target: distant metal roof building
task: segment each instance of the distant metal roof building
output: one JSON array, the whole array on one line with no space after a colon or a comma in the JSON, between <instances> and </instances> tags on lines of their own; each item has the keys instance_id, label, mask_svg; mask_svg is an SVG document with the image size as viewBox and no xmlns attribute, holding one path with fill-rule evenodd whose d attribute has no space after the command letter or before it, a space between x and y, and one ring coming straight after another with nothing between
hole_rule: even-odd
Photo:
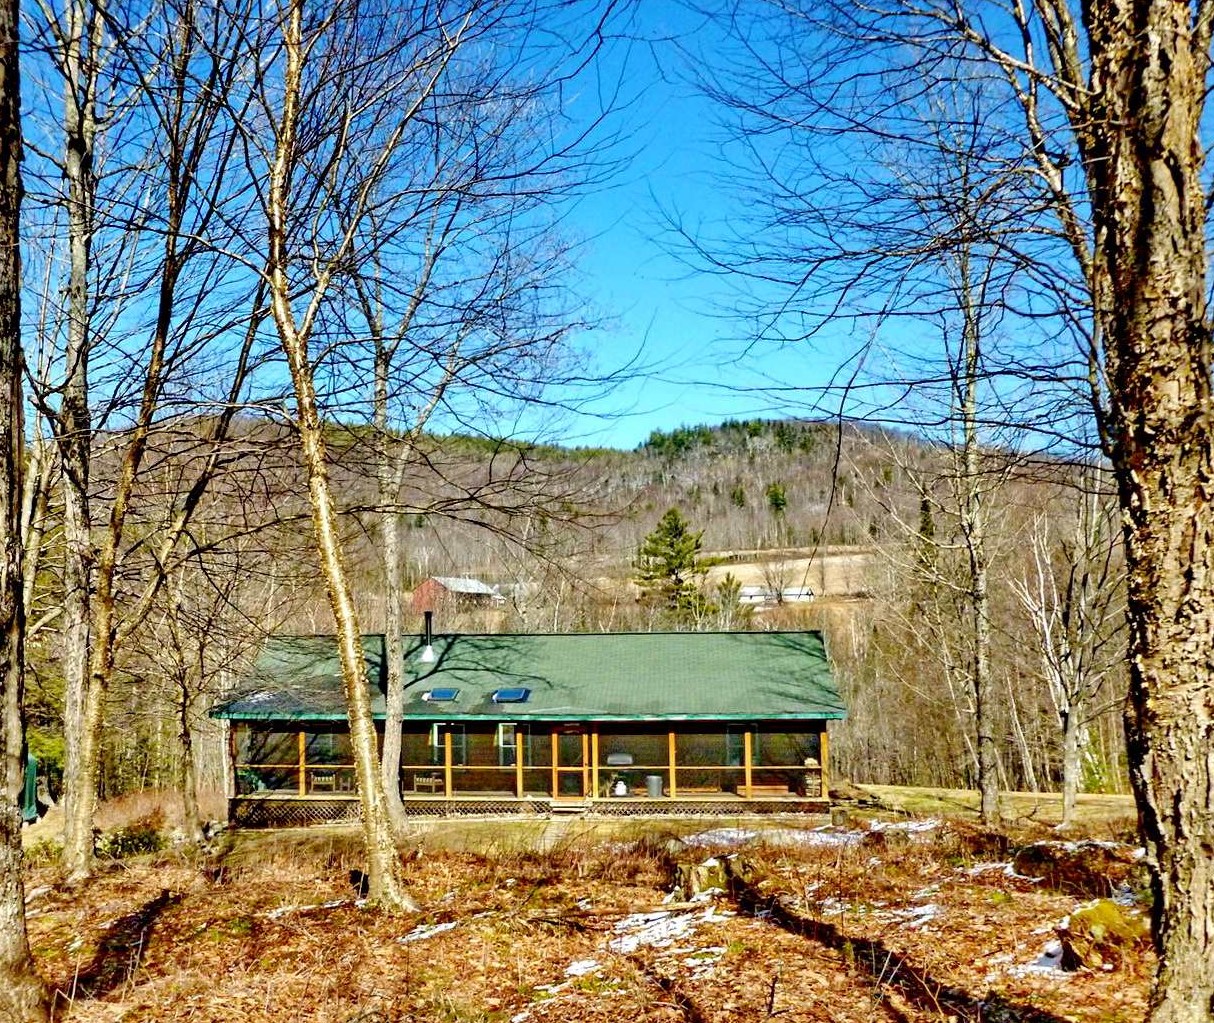
<instances>
[{"instance_id":1,"label":"distant metal roof building","mask_svg":"<svg viewBox=\"0 0 1214 1023\"><path fill-rule=\"evenodd\" d=\"M431 577L418 584L411 597L413 611L420 614L426 611L434 611L444 607L449 610L453 607L482 607L499 606L507 602L498 587L471 577Z\"/></svg>"},{"instance_id":2,"label":"distant metal roof building","mask_svg":"<svg viewBox=\"0 0 1214 1023\"><path fill-rule=\"evenodd\" d=\"M434 662L420 662L424 641L416 638L406 646L407 720L571 721L702 720L815 720L843 718L846 714L819 632L741 632L735 633L509 634L441 634L433 637ZM238 720L345 720L346 713L335 638L329 637L278 637L267 640L241 695L213 710L213 716ZM374 715L383 717L385 674L383 636L367 636L364 640ZM436 701L427 697L435 689L459 690L456 699ZM507 689L528 691L525 699L503 702L498 694Z\"/></svg>"},{"instance_id":3,"label":"distant metal roof building","mask_svg":"<svg viewBox=\"0 0 1214 1023\"><path fill-rule=\"evenodd\" d=\"M486 596L491 597L499 595L498 588L473 577L433 577L435 581L452 593Z\"/></svg>"}]
</instances>

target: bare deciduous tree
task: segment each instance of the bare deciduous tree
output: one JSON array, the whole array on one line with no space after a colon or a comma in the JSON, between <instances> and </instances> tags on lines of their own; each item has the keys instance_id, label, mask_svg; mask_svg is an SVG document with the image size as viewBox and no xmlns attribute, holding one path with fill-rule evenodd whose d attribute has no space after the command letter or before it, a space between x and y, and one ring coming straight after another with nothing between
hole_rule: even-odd
<instances>
[{"instance_id":1,"label":"bare deciduous tree","mask_svg":"<svg viewBox=\"0 0 1214 1023\"><path fill-rule=\"evenodd\" d=\"M25 761L23 701L25 615L21 517L24 462L21 303L20 214L22 187L20 168L22 137L21 130L18 45L18 4L7 3L0 7L0 1016L15 1023L36 1023L47 1018L47 996L36 974L27 939L24 899L21 808Z\"/></svg>"},{"instance_id":2,"label":"bare deciduous tree","mask_svg":"<svg viewBox=\"0 0 1214 1023\"><path fill-rule=\"evenodd\" d=\"M1108 675L1124 657L1123 636L1118 626L1124 619L1116 525L1109 495L1100 491L1102 473L1091 467L1083 473L1084 483L1074 499L1071 523L1055 527L1044 511L1035 518L1029 538L1032 562L1024 577L1011 583L1033 627L1042 670L1062 736L1063 826L1073 822L1082 769L1091 754L1089 728L1102 709L1096 705Z\"/></svg>"},{"instance_id":3,"label":"bare deciduous tree","mask_svg":"<svg viewBox=\"0 0 1214 1023\"><path fill-rule=\"evenodd\" d=\"M1153 874L1153 934L1160 959L1149 1005L1151 1023L1208 1020L1214 1000L1214 765L1208 751L1214 720L1214 507L1207 495L1214 441L1210 328L1205 120L1214 8L1209 1L1136 4L1123 0L1081 5L1058 0L1026 0L995 6L947 0L878 0L869 4L773 2L755 16L737 19L744 74L730 93L745 116L800 134L803 141L832 137L840 149L882 151L887 140L913 140L938 117L921 98L954 79L959 63L983 81L994 163L1019 166L1045 229L1012 249L1025 284L1020 368L1045 389L1072 394L1083 384L1117 483L1127 564L1130 688L1127 734L1133 784ZM802 242L782 255L766 246L745 268L757 275L766 266L800 292L839 296L839 281L823 271L833 256L848 256L849 238L811 234L830 217L795 220L796 228L773 240ZM803 214L812 190L815 208L831 210L830 185L864 203L863 192L810 155L804 164L767 162L769 194ZM783 311L803 307L785 297Z\"/></svg>"},{"instance_id":4,"label":"bare deciduous tree","mask_svg":"<svg viewBox=\"0 0 1214 1023\"><path fill-rule=\"evenodd\" d=\"M134 570L129 558L145 550L161 569L173 556L222 458L221 449L246 383L254 331L245 331L243 346L224 353L230 373L212 395L222 409L204 426L211 448L163 510L162 519L132 542L130 529L155 427L175 390L206 391L196 377L204 360L218 360L225 330L262 316L254 284L235 290L216 251L230 237L243 200L228 178L233 136L225 115L229 85L239 71L235 9L220 15L189 0L169 0L137 13L78 0L62 14L42 9L54 65L65 84L62 157L43 155L41 203L46 210L66 209L68 303L62 313L62 355L46 360L62 377L38 376L33 397L57 436L63 487L65 550L64 584L65 770L65 862L70 876L80 880L90 872L106 696L114 674L117 649L150 611L165 573ZM103 123L106 150L115 167L104 173L97 152ZM108 110L97 110L103 87L112 95ZM56 345L58 327L52 326L42 344ZM60 193L55 171L61 170L67 187ZM138 31L121 17L140 17ZM130 334L146 340L142 346L129 345ZM109 478L98 480L98 464L104 464ZM53 275L56 254L44 255ZM104 437L107 458L98 463Z\"/></svg>"}]
</instances>

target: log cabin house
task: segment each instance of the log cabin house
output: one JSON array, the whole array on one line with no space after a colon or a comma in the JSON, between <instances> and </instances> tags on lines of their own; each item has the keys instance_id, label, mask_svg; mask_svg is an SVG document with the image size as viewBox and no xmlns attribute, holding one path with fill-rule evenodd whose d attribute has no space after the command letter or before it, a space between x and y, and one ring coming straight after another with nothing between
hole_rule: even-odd
<instances>
[{"instance_id":1,"label":"log cabin house","mask_svg":"<svg viewBox=\"0 0 1214 1023\"><path fill-rule=\"evenodd\" d=\"M820 812L826 809L829 771L827 723L846 714L818 632L754 632L744 633L512 634L408 637L404 655L406 700L402 730L401 793L412 815L597 813L607 815ZM228 723L231 758L230 816L234 823L251 827L356 818L358 801L335 638L315 636L267 639L241 693L211 712ZM363 638L373 709L382 736L386 671L383 636Z\"/></svg>"}]
</instances>

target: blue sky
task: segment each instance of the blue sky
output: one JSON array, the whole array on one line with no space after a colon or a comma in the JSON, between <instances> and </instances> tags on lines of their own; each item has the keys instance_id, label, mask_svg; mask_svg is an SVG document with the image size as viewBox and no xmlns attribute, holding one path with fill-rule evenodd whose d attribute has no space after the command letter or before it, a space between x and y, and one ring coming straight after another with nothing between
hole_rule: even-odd
<instances>
[{"instance_id":1,"label":"blue sky","mask_svg":"<svg viewBox=\"0 0 1214 1023\"><path fill-rule=\"evenodd\" d=\"M669 217L677 217L688 230L729 218L734 197L726 186L718 113L690 82L673 38L711 49L713 29L681 5L664 0L648 0L638 11L640 41L612 55L599 72L606 81L619 74L627 91L623 108L615 115L627 138L628 163L608 185L580 202L570 219L570 227L585 243L582 286L607 323L589 342L600 370L611 370L635 355L639 369L590 408L604 417L580 416L568 441L630 448L643 441L652 430L736 418L787 414L763 395L745 391L773 381L821 385L833 367L801 348L758 348L741 355L748 340L749 324L729 312L738 282L688 266Z\"/></svg>"},{"instance_id":2,"label":"blue sky","mask_svg":"<svg viewBox=\"0 0 1214 1023\"><path fill-rule=\"evenodd\" d=\"M813 329L813 340L795 343L754 340L754 325L736 306L777 308L789 291L710 271L688 256L672 218L692 237L725 238L746 246L748 225L771 214L742 183L756 166L727 142L731 111L718 109L690 80L715 65L748 85L736 42L721 37L721 29L674 0L647 0L635 7L634 44L612 51L597 70L603 82L624 82L624 98L613 125L625 135L628 161L607 186L582 200L569 218L570 228L585 240L583 288L608 324L589 340L600 371L611 371L632 357L639 365L631 377L588 407L600 416L577 416L559 438L565 442L634 448L654 430L747 417L823 416L839 412L838 399L815 400L856 373L857 388L849 392L847 413L931 431L947 413L949 392L920 383L940 373L944 338L956 328L940 308L941 280L927 263L899 281L895 299L882 290L900 270L863 274L846 296L831 290L829 271L813 282L787 316L775 318L782 329ZM1020 360L1063 368L1075 353L1065 332L1055 336L1056 323L1011 315L1004 316L984 343L988 376L983 386L992 416L984 431L992 442L1011 443L1005 420L1030 422L1067 395L1064 388L1019 371ZM834 168L825 176L803 164L806 150L773 132L754 143L775 174L803 203L830 211L854 165L875 166L874 181L885 173L869 151L873 139L823 138L812 148L815 161ZM1087 412L1081 393L1046 420L1034 446L1074 440ZM797 60L813 61L813 46L798 52L769 24L748 32L749 45L768 46L798 74ZM770 256L781 234L795 246L803 237L795 224L785 232L761 235L761 272L798 273L797 267L773 267ZM825 218L813 228L836 240L846 218ZM1035 304L1030 290L1008 292L1027 310ZM850 361L865 344L872 345L861 366ZM879 208L895 218L904 207L895 203ZM897 387L898 376L916 385Z\"/></svg>"}]
</instances>

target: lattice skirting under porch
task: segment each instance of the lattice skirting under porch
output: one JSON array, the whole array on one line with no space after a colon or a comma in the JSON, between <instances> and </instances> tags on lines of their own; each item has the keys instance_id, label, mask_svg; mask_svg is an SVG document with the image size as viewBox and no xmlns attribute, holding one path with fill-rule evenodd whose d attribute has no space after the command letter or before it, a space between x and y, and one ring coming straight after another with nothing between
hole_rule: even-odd
<instances>
[{"instance_id":1,"label":"lattice skirting under porch","mask_svg":"<svg viewBox=\"0 0 1214 1023\"><path fill-rule=\"evenodd\" d=\"M236 798L229 801L229 819L232 826L246 828L288 828L330 823L357 823L361 818L361 804L357 798L325 799L310 796L306 798ZM408 816L427 819L463 816L495 817L500 816L546 816L551 810L550 802L542 800L445 800L440 799L406 803Z\"/></svg>"},{"instance_id":2,"label":"lattice skirting under porch","mask_svg":"<svg viewBox=\"0 0 1214 1023\"><path fill-rule=\"evenodd\" d=\"M747 801L699 800L679 800L675 801L667 800L596 800L588 811L595 815L614 817L629 816L660 816L693 817L709 816L728 817L779 814L829 814L830 803L824 800L751 800Z\"/></svg>"},{"instance_id":3,"label":"lattice skirting under porch","mask_svg":"<svg viewBox=\"0 0 1214 1023\"><path fill-rule=\"evenodd\" d=\"M229 820L233 826L247 828L278 828L297 827L328 823L357 823L361 817L361 805L358 799L321 799L311 797L307 799L255 799L238 798L229 801Z\"/></svg>"},{"instance_id":4,"label":"lattice skirting under porch","mask_svg":"<svg viewBox=\"0 0 1214 1023\"><path fill-rule=\"evenodd\" d=\"M642 799L616 800L590 800L580 812L590 816L615 817L734 817L746 815L829 813L829 803L823 800L646 800ZM233 826L247 828L274 828L297 827L328 823L357 823L360 818L360 802L352 797L328 799L312 796L305 798L276 797L272 798L240 797L230 801L229 818ZM551 801L541 799L456 799L407 801L407 812L411 817L428 819L462 817L545 817L553 812Z\"/></svg>"}]
</instances>

